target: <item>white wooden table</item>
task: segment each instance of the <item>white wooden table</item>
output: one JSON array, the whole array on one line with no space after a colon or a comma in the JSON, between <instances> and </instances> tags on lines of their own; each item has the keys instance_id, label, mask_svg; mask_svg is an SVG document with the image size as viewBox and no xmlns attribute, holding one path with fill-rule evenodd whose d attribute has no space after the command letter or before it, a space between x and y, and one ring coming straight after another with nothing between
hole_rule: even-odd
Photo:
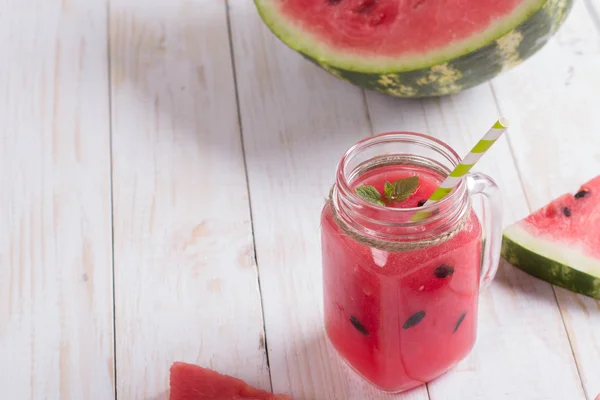
<instances>
[{"instance_id":1,"label":"white wooden table","mask_svg":"<svg viewBox=\"0 0 600 400\"><path fill-rule=\"evenodd\" d=\"M322 336L319 216L340 156L351 144L370 134L393 130L414 130L440 137L462 153L469 149L500 113L512 120L511 131L483 159L478 169L490 174L503 189L506 225L600 173L600 0L578 0L564 27L541 52L519 67L463 94L435 100L405 101L363 91L323 72L283 45L262 24L251 0L136 0L6 0L0 8L0 306L0 386L3 399L91 399L160 400L168 397L168 369L173 360L187 361L239 377L260 388L291 394L295 400L432 399L593 400L600 391L600 302L552 286L503 263L493 285L481 296L478 344L468 358L444 377L403 395L381 395L360 380L331 353Z\"/></svg>"}]
</instances>

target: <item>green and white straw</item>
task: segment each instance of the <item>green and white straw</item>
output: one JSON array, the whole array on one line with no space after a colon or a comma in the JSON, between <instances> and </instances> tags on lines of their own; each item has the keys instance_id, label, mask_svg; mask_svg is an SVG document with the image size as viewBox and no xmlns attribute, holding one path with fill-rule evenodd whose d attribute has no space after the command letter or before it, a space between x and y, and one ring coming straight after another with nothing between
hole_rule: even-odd
<instances>
[{"instance_id":1,"label":"green and white straw","mask_svg":"<svg viewBox=\"0 0 600 400\"><path fill-rule=\"evenodd\" d=\"M441 184L425 203L424 206L430 205L435 203L447 196L460 181L489 149L502 135L508 127L508 119L500 117L492 127L461 161ZM428 215L426 212L417 212L412 220L418 220Z\"/></svg>"}]
</instances>

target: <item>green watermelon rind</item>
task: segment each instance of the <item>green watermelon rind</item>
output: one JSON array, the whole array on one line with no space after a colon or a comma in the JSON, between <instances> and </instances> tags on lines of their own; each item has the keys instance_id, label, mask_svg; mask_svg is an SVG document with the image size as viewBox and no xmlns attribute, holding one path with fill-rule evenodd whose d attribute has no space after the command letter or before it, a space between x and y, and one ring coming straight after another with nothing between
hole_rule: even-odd
<instances>
[{"instance_id":1,"label":"green watermelon rind","mask_svg":"<svg viewBox=\"0 0 600 400\"><path fill-rule=\"evenodd\" d=\"M435 57L420 57L419 62L397 65L370 59L362 63L340 61L334 56L327 57L315 54L303 40L294 40L287 32L291 24L278 19L273 0L254 0L260 15L267 26L282 42L334 76L355 85L397 97L428 97L454 94L492 79L500 73L518 65L541 49L561 26L572 8L573 0L533 0L525 4L533 5L523 15L505 19L502 28L498 27L487 37L478 36L478 40L458 51ZM302 37L298 31L292 37Z\"/></svg>"},{"instance_id":2,"label":"green watermelon rind","mask_svg":"<svg viewBox=\"0 0 600 400\"><path fill-rule=\"evenodd\" d=\"M520 223L507 227L504 231L501 252L502 257L508 262L528 274L562 288L596 299L600 299L600 260L592 258L576 250L574 246L557 243L545 238L537 237L526 230Z\"/></svg>"}]
</instances>

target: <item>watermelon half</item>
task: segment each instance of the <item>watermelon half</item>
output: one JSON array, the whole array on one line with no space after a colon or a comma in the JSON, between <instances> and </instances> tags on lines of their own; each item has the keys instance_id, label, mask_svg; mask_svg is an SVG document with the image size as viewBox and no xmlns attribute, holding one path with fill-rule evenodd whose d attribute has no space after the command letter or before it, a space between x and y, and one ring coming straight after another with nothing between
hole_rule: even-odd
<instances>
[{"instance_id":1,"label":"watermelon half","mask_svg":"<svg viewBox=\"0 0 600 400\"><path fill-rule=\"evenodd\" d=\"M195 365L181 362L175 362L170 369L170 391L169 400L292 400L288 395L276 395L250 386L240 379L226 375L221 374L215 371Z\"/></svg>"},{"instance_id":2,"label":"watermelon half","mask_svg":"<svg viewBox=\"0 0 600 400\"><path fill-rule=\"evenodd\" d=\"M600 299L600 235L597 230L600 225L600 175L581 186L576 193L563 195L524 219L506 228L503 235L502 256L513 265L536 277L574 292Z\"/></svg>"},{"instance_id":3,"label":"watermelon half","mask_svg":"<svg viewBox=\"0 0 600 400\"><path fill-rule=\"evenodd\" d=\"M563 23L571 8L573 0L287 0L254 0L263 20L273 33L289 46L334 75L356 85L400 97L425 97L453 94L486 81L503 71L517 65L538 51Z\"/></svg>"}]
</instances>

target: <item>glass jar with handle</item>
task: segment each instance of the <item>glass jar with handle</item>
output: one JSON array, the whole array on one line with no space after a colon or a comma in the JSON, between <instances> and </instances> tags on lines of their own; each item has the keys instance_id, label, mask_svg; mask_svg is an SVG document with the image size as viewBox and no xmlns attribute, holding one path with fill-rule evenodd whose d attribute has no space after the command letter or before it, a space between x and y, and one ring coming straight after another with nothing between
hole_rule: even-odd
<instances>
[{"instance_id":1,"label":"glass jar with handle","mask_svg":"<svg viewBox=\"0 0 600 400\"><path fill-rule=\"evenodd\" d=\"M441 183L460 162L458 154L445 143L423 134L407 132L391 132L367 138L349 149L339 163L335 181L321 215L324 304L324 321L327 337L340 356L360 375L379 389L390 392L404 391L432 380L447 371L468 355L475 343L477 328L478 298L480 290L494 278L499 260L501 239L502 205L499 190L491 178L479 173L467 173L444 198L432 204L424 204ZM471 195L484 195L483 224L472 206ZM428 218L414 219L415 213L427 212Z\"/></svg>"}]
</instances>

